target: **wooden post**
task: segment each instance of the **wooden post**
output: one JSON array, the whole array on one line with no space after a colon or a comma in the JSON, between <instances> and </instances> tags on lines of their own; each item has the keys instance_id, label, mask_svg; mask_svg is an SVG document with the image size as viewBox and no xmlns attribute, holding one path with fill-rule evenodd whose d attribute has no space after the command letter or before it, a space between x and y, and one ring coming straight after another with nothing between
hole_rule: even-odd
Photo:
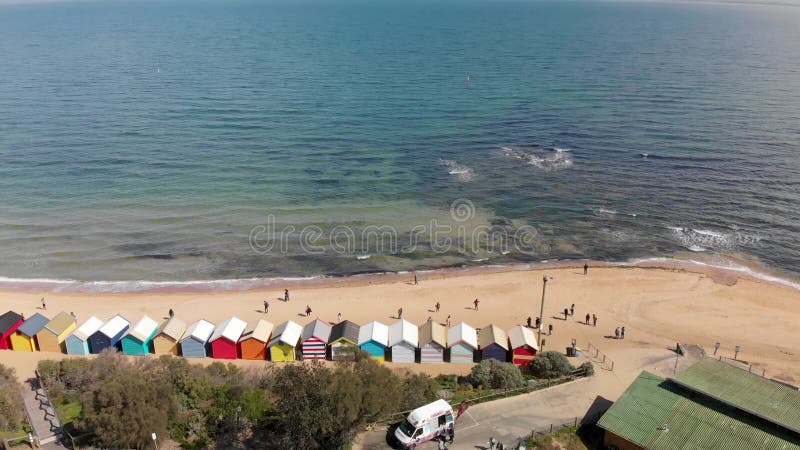
<instances>
[{"instance_id":1,"label":"wooden post","mask_svg":"<svg viewBox=\"0 0 800 450\"><path fill-rule=\"evenodd\" d=\"M572 426L577 426L577 418L576 416L574 420L574 425Z\"/></svg>"},{"instance_id":2,"label":"wooden post","mask_svg":"<svg viewBox=\"0 0 800 450\"><path fill-rule=\"evenodd\" d=\"M611 361L611 371L615 370L614 369L614 361Z\"/></svg>"},{"instance_id":3,"label":"wooden post","mask_svg":"<svg viewBox=\"0 0 800 450\"><path fill-rule=\"evenodd\" d=\"M553 424L550 424L550 433L554 432L553 431Z\"/></svg>"}]
</instances>

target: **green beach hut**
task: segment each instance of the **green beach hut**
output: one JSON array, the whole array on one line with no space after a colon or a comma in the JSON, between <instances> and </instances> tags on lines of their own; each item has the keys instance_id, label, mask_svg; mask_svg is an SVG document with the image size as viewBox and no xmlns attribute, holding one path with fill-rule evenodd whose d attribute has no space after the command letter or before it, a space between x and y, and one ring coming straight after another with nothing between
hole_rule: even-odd
<instances>
[{"instance_id":1,"label":"green beach hut","mask_svg":"<svg viewBox=\"0 0 800 450\"><path fill-rule=\"evenodd\" d=\"M158 331L159 324L153 319L146 315L138 322L137 322L127 335L122 338L122 349L124 354L129 355L144 355L154 352L152 339Z\"/></svg>"}]
</instances>

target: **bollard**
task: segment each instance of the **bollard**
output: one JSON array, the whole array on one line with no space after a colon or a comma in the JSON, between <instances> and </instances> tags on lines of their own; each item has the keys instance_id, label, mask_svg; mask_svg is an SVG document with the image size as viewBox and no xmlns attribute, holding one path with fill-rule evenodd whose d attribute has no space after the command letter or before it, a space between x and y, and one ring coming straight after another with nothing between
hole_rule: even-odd
<instances>
[{"instance_id":1,"label":"bollard","mask_svg":"<svg viewBox=\"0 0 800 450\"><path fill-rule=\"evenodd\" d=\"M752 364L749 364L748 371L750 373L752 373Z\"/></svg>"},{"instance_id":2,"label":"bollard","mask_svg":"<svg viewBox=\"0 0 800 450\"><path fill-rule=\"evenodd\" d=\"M602 363L605 363L606 357L605 353L603 356Z\"/></svg>"}]
</instances>

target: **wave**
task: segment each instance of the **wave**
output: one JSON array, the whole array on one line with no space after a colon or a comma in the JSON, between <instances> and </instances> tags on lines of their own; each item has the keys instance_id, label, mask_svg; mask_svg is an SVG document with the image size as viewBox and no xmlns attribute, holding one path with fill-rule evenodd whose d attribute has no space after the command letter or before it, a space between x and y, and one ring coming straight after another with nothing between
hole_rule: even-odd
<instances>
[{"instance_id":1,"label":"wave","mask_svg":"<svg viewBox=\"0 0 800 450\"><path fill-rule=\"evenodd\" d=\"M459 181L472 181L474 178L474 171L470 168L466 166L460 164L455 161L451 160L441 160L440 163L448 169L448 174L453 176Z\"/></svg>"},{"instance_id":2,"label":"wave","mask_svg":"<svg viewBox=\"0 0 800 450\"><path fill-rule=\"evenodd\" d=\"M547 156L541 156L534 153L527 152L520 148L516 148L508 146L499 146L503 155L509 157L524 161L528 164L546 172L550 172L564 170L572 167L574 163L571 150L556 147L550 148L551 154Z\"/></svg>"},{"instance_id":3,"label":"wave","mask_svg":"<svg viewBox=\"0 0 800 450\"><path fill-rule=\"evenodd\" d=\"M224 291L245 290L272 287L282 283L315 280L324 278L322 275L306 277L260 278L180 281L154 281L142 280L120 281L86 281L63 279L31 278L33 279L0 277L0 289L27 290L45 290L55 292L117 293L132 292L161 291Z\"/></svg>"}]
</instances>

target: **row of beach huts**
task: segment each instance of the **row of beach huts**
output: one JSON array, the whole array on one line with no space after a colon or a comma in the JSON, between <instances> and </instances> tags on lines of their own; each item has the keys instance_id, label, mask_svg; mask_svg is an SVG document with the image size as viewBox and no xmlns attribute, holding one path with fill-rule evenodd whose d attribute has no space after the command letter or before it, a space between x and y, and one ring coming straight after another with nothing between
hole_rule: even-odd
<instances>
[{"instance_id":1,"label":"row of beach huts","mask_svg":"<svg viewBox=\"0 0 800 450\"><path fill-rule=\"evenodd\" d=\"M217 325L202 319L189 325L175 317L159 322L146 315L134 324L118 314L105 322L93 316L78 326L73 316L63 311L50 320L38 312L28 319L11 310L0 316L0 349L22 351L60 352L75 355L95 354L112 347L128 355L169 354L201 358L285 361L324 359L335 360L352 358L355 346L380 361L434 363L439 362L470 363L491 359L523 365L531 362L539 351L533 329L517 325L507 332L495 325L476 329L462 322L448 329L443 325L430 320L418 326L406 320L399 320L390 325L375 321L362 325L346 320L333 324L317 319L304 326L290 320L276 326L263 319L248 323L234 316Z\"/></svg>"}]
</instances>

